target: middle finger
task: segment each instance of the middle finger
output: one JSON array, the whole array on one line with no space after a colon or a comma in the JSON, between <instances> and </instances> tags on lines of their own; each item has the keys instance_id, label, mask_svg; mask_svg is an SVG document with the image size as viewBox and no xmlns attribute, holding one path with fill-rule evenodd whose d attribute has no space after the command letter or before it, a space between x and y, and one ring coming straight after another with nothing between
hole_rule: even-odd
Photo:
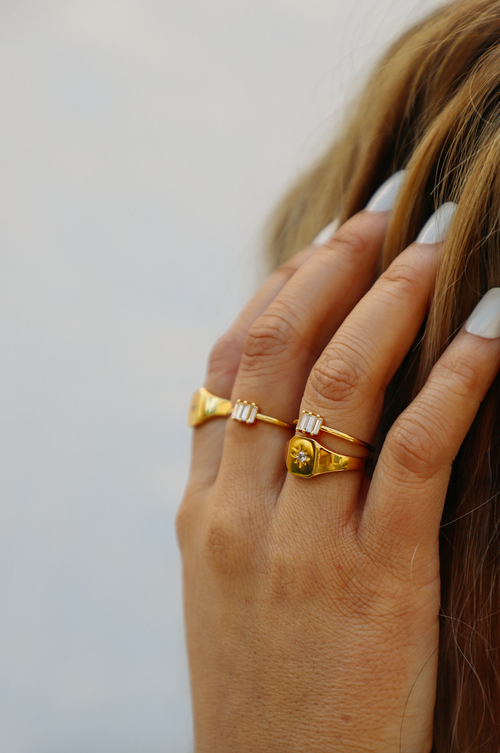
<instances>
[{"instance_id":1,"label":"middle finger","mask_svg":"<svg viewBox=\"0 0 500 753\"><path fill-rule=\"evenodd\" d=\"M262 316L258 318L248 333L232 396L233 405L236 399L257 403L260 412L290 423L296 418L309 372L322 350L345 318L369 288L374 278L390 213L365 210L352 218L298 270ZM232 478L239 473L244 484L250 473L258 469L260 484L274 483L284 479L284 448L291 431L256 421L255 426L243 426L230 420L227 429L221 471L230 467Z\"/></svg>"},{"instance_id":2,"label":"middle finger","mask_svg":"<svg viewBox=\"0 0 500 753\"><path fill-rule=\"evenodd\" d=\"M386 388L416 338L427 313L442 245L441 240L453 218L456 206L450 202L442 206L429 221L435 229L433 240L419 236L417 241L400 254L350 314L325 349L312 371L305 390L302 409L323 416L325 425L371 442L375 434L380 417ZM315 510L320 512L318 520L322 519L321 510L323 500L327 515L341 523L349 520L353 512L360 510L360 487L365 481L365 473L340 473L334 480L329 473L310 482L288 476L287 487L294 490L293 503L296 513L301 505L297 498L298 493L305 504L304 515ZM344 440L321 435L321 443L337 452L351 456L364 454ZM333 492L335 496L335 504L331 506ZM316 503L311 505L312 496Z\"/></svg>"}]
</instances>

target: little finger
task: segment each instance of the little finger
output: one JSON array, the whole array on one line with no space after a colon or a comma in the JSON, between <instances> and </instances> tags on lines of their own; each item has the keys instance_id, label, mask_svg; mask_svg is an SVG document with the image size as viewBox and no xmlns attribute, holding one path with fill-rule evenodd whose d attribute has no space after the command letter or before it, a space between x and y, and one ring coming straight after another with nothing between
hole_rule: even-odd
<instances>
[{"instance_id":1,"label":"little finger","mask_svg":"<svg viewBox=\"0 0 500 753\"><path fill-rule=\"evenodd\" d=\"M405 551L407 559L412 556L417 546L425 559L425 552L436 545L442 512L453 461L500 366L500 288L493 288L483 297L464 327L434 366L425 385L417 397L396 421L386 438L368 494L359 533L377 542L379 548Z\"/></svg>"}]
</instances>

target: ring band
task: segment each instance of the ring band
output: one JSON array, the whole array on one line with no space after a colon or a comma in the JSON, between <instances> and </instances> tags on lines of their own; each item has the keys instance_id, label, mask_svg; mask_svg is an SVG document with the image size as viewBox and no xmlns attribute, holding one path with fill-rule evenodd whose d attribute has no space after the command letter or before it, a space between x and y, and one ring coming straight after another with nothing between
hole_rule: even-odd
<instances>
[{"instance_id":1,"label":"ring band","mask_svg":"<svg viewBox=\"0 0 500 753\"><path fill-rule=\"evenodd\" d=\"M293 425L272 417L259 413L259 407L254 403L250 403L238 399L235 404L231 414L232 419L241 423L254 424L256 420L258 420L273 424L281 427L294 429Z\"/></svg>"},{"instance_id":2,"label":"ring band","mask_svg":"<svg viewBox=\"0 0 500 753\"><path fill-rule=\"evenodd\" d=\"M324 473L365 469L370 463L369 459L351 457L332 452L313 439L296 435L287 443L286 462L288 471L293 475L308 479Z\"/></svg>"},{"instance_id":3,"label":"ring band","mask_svg":"<svg viewBox=\"0 0 500 753\"><path fill-rule=\"evenodd\" d=\"M300 419L296 419L293 423L297 423L296 430L302 434L309 436L315 436L321 431L338 437L365 448L371 452L374 452L375 448L370 444L340 431L325 426L323 417L318 414L314 414L303 410Z\"/></svg>"},{"instance_id":4,"label":"ring band","mask_svg":"<svg viewBox=\"0 0 500 753\"><path fill-rule=\"evenodd\" d=\"M189 426L195 427L214 417L228 417L231 413L232 409L232 405L229 400L218 397L202 387L194 393L192 397L189 411L188 422Z\"/></svg>"}]
</instances>

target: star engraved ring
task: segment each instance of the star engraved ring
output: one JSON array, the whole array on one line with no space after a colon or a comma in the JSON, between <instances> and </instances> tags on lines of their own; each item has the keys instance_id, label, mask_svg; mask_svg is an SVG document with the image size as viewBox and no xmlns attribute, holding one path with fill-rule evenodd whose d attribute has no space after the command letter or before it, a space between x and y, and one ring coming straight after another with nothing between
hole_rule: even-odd
<instances>
[{"instance_id":1,"label":"star engraved ring","mask_svg":"<svg viewBox=\"0 0 500 753\"><path fill-rule=\"evenodd\" d=\"M288 471L293 475L308 479L324 473L364 469L370 464L370 460L366 458L359 458L342 455L329 450L313 439L296 435L287 443L286 462Z\"/></svg>"},{"instance_id":2,"label":"star engraved ring","mask_svg":"<svg viewBox=\"0 0 500 753\"><path fill-rule=\"evenodd\" d=\"M235 404L231 416L232 419L240 423L253 424L258 420L282 427L294 429L293 425L272 417L259 413L259 407L254 403L250 403L238 399Z\"/></svg>"},{"instance_id":3,"label":"star engraved ring","mask_svg":"<svg viewBox=\"0 0 500 753\"><path fill-rule=\"evenodd\" d=\"M218 397L202 387L194 393L191 400L188 419L189 426L195 427L214 417L228 417L231 413L232 409L232 405L229 400Z\"/></svg>"},{"instance_id":4,"label":"star engraved ring","mask_svg":"<svg viewBox=\"0 0 500 753\"><path fill-rule=\"evenodd\" d=\"M340 431L325 426L323 422L325 420L318 414L314 414L303 410L300 418L295 420L297 432L310 436L315 436L321 431L325 432L348 441L365 448L371 452L374 452L375 448L370 444Z\"/></svg>"}]
</instances>

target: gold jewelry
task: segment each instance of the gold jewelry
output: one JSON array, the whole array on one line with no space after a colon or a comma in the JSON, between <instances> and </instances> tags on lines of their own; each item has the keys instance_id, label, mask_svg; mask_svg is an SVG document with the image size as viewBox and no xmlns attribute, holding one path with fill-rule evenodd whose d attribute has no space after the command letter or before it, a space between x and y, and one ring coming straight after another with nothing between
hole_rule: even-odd
<instances>
[{"instance_id":1,"label":"gold jewelry","mask_svg":"<svg viewBox=\"0 0 500 753\"><path fill-rule=\"evenodd\" d=\"M337 430L329 428L323 424L324 419L318 414L314 415L312 412L302 411L301 417L293 422L297 424L296 430L299 432L308 436L315 436L321 431L336 436L363 447L373 453L375 448L370 444Z\"/></svg>"},{"instance_id":2,"label":"gold jewelry","mask_svg":"<svg viewBox=\"0 0 500 753\"><path fill-rule=\"evenodd\" d=\"M190 426L195 427L214 417L228 417L231 413L232 409L232 405L229 400L218 397L202 387L193 394L189 410L188 423Z\"/></svg>"},{"instance_id":3,"label":"gold jewelry","mask_svg":"<svg viewBox=\"0 0 500 753\"><path fill-rule=\"evenodd\" d=\"M231 416L232 419L239 422L249 424L254 424L256 420L267 422L281 427L293 429L293 425L272 417L264 415L259 412L259 407L254 403L250 403L238 399L235 404Z\"/></svg>"},{"instance_id":4,"label":"gold jewelry","mask_svg":"<svg viewBox=\"0 0 500 753\"><path fill-rule=\"evenodd\" d=\"M308 479L324 473L353 470L360 470L366 468L369 460L365 458L356 458L335 453L324 447L313 439L296 435L287 443L286 462L288 471L293 475Z\"/></svg>"}]
</instances>

